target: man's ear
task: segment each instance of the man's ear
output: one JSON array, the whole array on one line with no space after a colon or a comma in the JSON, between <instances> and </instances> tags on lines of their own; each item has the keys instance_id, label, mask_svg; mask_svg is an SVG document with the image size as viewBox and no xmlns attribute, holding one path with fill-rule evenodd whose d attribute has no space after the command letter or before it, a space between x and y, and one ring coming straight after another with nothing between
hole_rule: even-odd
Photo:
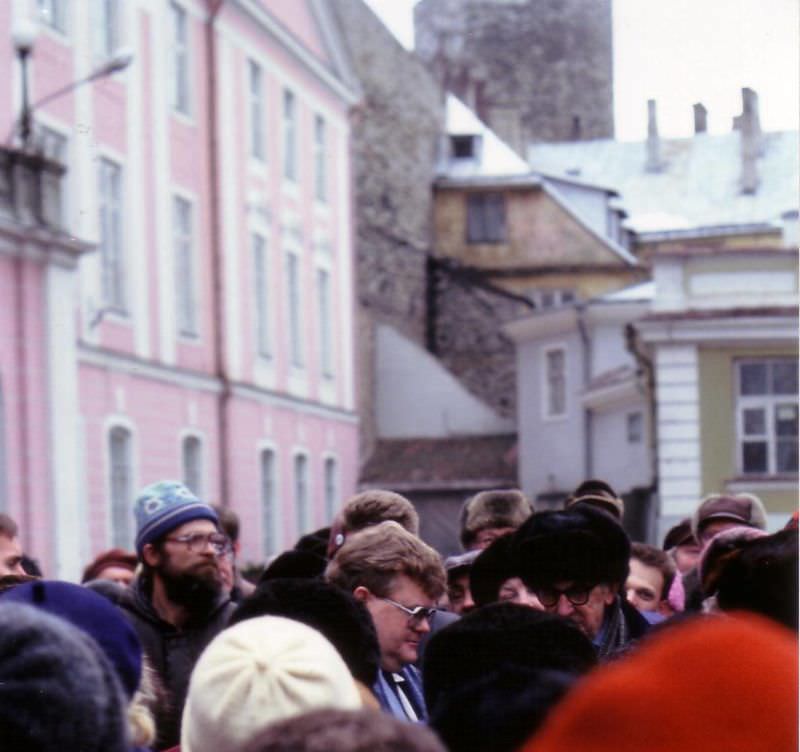
<instances>
[{"instance_id":1,"label":"man's ear","mask_svg":"<svg viewBox=\"0 0 800 752\"><path fill-rule=\"evenodd\" d=\"M148 566L153 567L159 564L161 558L160 553L153 544L148 544L143 545L142 554L142 559Z\"/></svg>"},{"instance_id":2,"label":"man's ear","mask_svg":"<svg viewBox=\"0 0 800 752\"><path fill-rule=\"evenodd\" d=\"M371 595L370 591L364 586L358 586L353 590L353 595L355 599L363 603L367 601Z\"/></svg>"}]
</instances>

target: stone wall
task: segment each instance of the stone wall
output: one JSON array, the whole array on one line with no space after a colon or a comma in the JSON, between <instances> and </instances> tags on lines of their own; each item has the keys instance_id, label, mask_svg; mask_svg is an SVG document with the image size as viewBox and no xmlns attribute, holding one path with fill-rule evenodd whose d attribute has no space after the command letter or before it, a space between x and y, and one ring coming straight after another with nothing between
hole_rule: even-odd
<instances>
[{"instance_id":1,"label":"stone wall","mask_svg":"<svg viewBox=\"0 0 800 752\"><path fill-rule=\"evenodd\" d=\"M611 0L421 0L415 8L415 50L443 85L468 103L500 136L525 157L525 145L530 141L554 141L609 138L614 136Z\"/></svg>"},{"instance_id":2,"label":"stone wall","mask_svg":"<svg viewBox=\"0 0 800 752\"><path fill-rule=\"evenodd\" d=\"M432 189L438 144L444 120L444 98L440 87L421 61L402 46L362 0L336 0L328 4L338 26L354 72L361 85L362 99L351 116L356 230L357 328L357 370L359 381L359 408L362 424L361 458L368 458L375 439L374 396L374 327L377 322L389 323L409 337L424 346L426 329L426 262L432 242Z\"/></svg>"}]
</instances>

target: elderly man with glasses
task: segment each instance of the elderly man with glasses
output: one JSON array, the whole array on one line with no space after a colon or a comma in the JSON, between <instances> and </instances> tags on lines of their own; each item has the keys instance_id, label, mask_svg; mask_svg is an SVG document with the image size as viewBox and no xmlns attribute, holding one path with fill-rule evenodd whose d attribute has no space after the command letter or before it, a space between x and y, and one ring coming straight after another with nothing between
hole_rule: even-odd
<instances>
[{"instance_id":1,"label":"elderly man with glasses","mask_svg":"<svg viewBox=\"0 0 800 752\"><path fill-rule=\"evenodd\" d=\"M412 664L417 660L420 640L430 629L430 620L436 610L435 604L445 591L445 574L439 555L425 543L395 522L387 521L349 536L327 568L326 579L341 587L365 604L376 628L381 654L379 675L373 690L383 710L402 720L424 721L427 717L419 672Z\"/></svg>"},{"instance_id":2,"label":"elderly man with glasses","mask_svg":"<svg viewBox=\"0 0 800 752\"><path fill-rule=\"evenodd\" d=\"M217 513L179 482L162 481L144 488L135 502L134 512L137 526L136 549L142 572L122 596L120 606L138 634L145 651L169 696L169 702L160 704L157 713L157 749L165 749L178 744L181 715L192 669L203 649L225 626L234 607L224 592L220 558L230 550L230 539L220 531Z\"/></svg>"},{"instance_id":3,"label":"elderly man with glasses","mask_svg":"<svg viewBox=\"0 0 800 752\"><path fill-rule=\"evenodd\" d=\"M546 610L573 621L593 643L601 660L625 650L630 643L643 635L649 627L647 620L626 600L623 590L629 571L630 545L628 537L616 519L604 511L588 506L576 505L566 510L536 514L523 524L515 535L513 551L514 565L526 586L535 593Z\"/></svg>"}]
</instances>

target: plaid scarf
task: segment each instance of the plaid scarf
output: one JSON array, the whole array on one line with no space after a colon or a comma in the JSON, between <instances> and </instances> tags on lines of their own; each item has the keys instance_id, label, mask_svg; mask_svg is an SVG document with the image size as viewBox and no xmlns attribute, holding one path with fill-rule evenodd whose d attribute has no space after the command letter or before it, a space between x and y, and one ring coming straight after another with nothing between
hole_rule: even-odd
<instances>
[{"instance_id":1,"label":"plaid scarf","mask_svg":"<svg viewBox=\"0 0 800 752\"><path fill-rule=\"evenodd\" d=\"M614 602L607 608L601 633L599 643L596 644L598 656L601 662L607 660L620 653L627 648L630 642L630 632L622 608L619 595Z\"/></svg>"}]
</instances>

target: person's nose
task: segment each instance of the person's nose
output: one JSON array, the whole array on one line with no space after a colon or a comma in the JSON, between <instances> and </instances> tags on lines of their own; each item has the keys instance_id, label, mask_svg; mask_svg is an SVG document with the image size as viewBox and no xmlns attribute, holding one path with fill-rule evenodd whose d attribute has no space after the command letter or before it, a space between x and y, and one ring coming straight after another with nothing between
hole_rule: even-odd
<instances>
[{"instance_id":1,"label":"person's nose","mask_svg":"<svg viewBox=\"0 0 800 752\"><path fill-rule=\"evenodd\" d=\"M559 599L556 605L556 614L566 617L573 613L574 609L573 605L563 593L559 595Z\"/></svg>"},{"instance_id":2,"label":"person's nose","mask_svg":"<svg viewBox=\"0 0 800 752\"><path fill-rule=\"evenodd\" d=\"M421 634L426 634L431 632L431 628L430 621L432 617L424 617L418 621L414 622L412 625L413 630Z\"/></svg>"}]
</instances>

